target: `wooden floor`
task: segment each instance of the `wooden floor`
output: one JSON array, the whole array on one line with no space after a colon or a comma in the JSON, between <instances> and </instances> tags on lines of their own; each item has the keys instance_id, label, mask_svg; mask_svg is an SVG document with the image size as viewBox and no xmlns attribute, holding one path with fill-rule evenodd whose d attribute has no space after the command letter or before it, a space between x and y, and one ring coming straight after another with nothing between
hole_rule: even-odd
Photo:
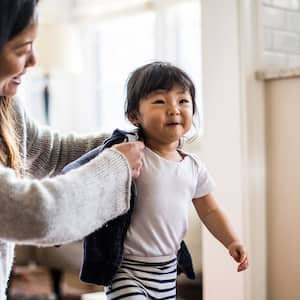
<instances>
[{"instance_id":1,"label":"wooden floor","mask_svg":"<svg viewBox=\"0 0 300 300\"><path fill-rule=\"evenodd\" d=\"M55 300L52 290L50 276L48 270L40 267L29 267L16 269L11 279L10 291L8 300ZM94 285L84 284L78 279L78 274L70 273L65 273L63 278L62 287L63 296L62 300L81 300L81 295L92 292L102 291L104 288ZM202 293L201 278L199 278L194 281L187 280L182 274L178 281L177 288L177 300L202 300Z\"/></svg>"},{"instance_id":2,"label":"wooden floor","mask_svg":"<svg viewBox=\"0 0 300 300\"><path fill-rule=\"evenodd\" d=\"M185 275L180 275L180 277L178 277L177 284L177 299L184 300L202 300L202 277L200 276L196 276L198 277L194 280L190 280L185 277Z\"/></svg>"}]
</instances>

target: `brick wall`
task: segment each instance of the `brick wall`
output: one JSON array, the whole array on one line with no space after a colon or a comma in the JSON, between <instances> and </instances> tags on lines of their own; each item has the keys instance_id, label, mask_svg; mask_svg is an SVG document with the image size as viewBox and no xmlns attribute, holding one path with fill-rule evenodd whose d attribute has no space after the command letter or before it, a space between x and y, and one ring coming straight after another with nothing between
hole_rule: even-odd
<instances>
[{"instance_id":1,"label":"brick wall","mask_svg":"<svg viewBox=\"0 0 300 300\"><path fill-rule=\"evenodd\" d=\"M264 39L264 62L265 66L275 66L279 67L286 66L300 66L300 0L262 0L262 19Z\"/></svg>"}]
</instances>

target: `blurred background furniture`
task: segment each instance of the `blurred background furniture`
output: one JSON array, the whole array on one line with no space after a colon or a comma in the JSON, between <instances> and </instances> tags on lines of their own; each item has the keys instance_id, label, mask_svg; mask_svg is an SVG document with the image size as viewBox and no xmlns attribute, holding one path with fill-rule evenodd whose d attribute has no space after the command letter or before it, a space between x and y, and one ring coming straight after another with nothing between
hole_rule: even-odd
<instances>
[{"instance_id":1,"label":"blurred background furniture","mask_svg":"<svg viewBox=\"0 0 300 300\"><path fill-rule=\"evenodd\" d=\"M65 272L70 272L77 274L79 282L79 275L82 257L82 241L77 241L79 242L75 242L57 247L46 247L40 248L32 246L16 246L15 267L13 268L20 268L20 266L25 267L22 269L26 270L25 266L26 267L42 267L46 268L49 272L51 280L51 288L56 300L61 300L62 290L62 283L63 277ZM8 295L10 291L8 288ZM11 281L10 287L12 283Z\"/></svg>"}]
</instances>

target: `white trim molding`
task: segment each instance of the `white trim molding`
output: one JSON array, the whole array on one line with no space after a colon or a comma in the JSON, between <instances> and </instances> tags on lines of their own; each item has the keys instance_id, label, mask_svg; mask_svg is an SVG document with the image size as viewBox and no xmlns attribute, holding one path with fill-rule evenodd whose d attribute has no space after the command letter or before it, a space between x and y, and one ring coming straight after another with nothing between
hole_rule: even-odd
<instances>
[{"instance_id":1,"label":"white trim molding","mask_svg":"<svg viewBox=\"0 0 300 300\"><path fill-rule=\"evenodd\" d=\"M246 274L246 280L245 285L247 300L267 300L267 222L266 199L266 166L265 147L266 143L265 136L265 106L264 85L262 81L256 79L256 71L262 67L263 63L263 28L261 18L261 0L243 0L238 3L240 3L240 16L239 20L240 26L240 32L239 36L240 44L241 100L242 105L241 110L243 138L242 144L243 158L243 192L245 204L244 208L245 222L245 233L246 241L249 246L250 262L250 267Z\"/></svg>"},{"instance_id":2,"label":"white trim molding","mask_svg":"<svg viewBox=\"0 0 300 300\"><path fill-rule=\"evenodd\" d=\"M261 47L260 0L202 0L202 21L203 81L204 132L203 141L203 157L217 182L216 197L225 211L238 234L244 242L249 252L250 262L250 268L242 274L236 272L236 267L222 247L205 231L203 239L203 273L204 300L216 300L220 299L233 300L266 300L267 292L266 269L266 202L264 106L264 93L263 84L255 79L255 71L260 68L262 51Z\"/></svg>"}]
</instances>

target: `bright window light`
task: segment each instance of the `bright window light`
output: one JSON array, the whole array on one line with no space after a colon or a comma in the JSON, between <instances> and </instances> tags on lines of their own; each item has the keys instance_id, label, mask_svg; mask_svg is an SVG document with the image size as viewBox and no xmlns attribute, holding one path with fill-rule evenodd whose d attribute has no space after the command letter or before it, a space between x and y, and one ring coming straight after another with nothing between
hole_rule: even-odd
<instances>
[{"instance_id":1,"label":"bright window light","mask_svg":"<svg viewBox=\"0 0 300 300\"><path fill-rule=\"evenodd\" d=\"M199 111L201 120L201 102L199 98L201 94L201 12L200 1L181 1L174 4L158 6L153 10L146 10L130 15L121 16L99 23L94 33L94 37L96 50L94 59L95 63L95 96L99 100L93 103L98 103L96 109L98 118L96 123L99 130L110 132L117 127L127 129L131 127L124 117L125 84L129 74L137 67L154 60L167 60L183 68L193 79L197 90Z\"/></svg>"}]
</instances>

